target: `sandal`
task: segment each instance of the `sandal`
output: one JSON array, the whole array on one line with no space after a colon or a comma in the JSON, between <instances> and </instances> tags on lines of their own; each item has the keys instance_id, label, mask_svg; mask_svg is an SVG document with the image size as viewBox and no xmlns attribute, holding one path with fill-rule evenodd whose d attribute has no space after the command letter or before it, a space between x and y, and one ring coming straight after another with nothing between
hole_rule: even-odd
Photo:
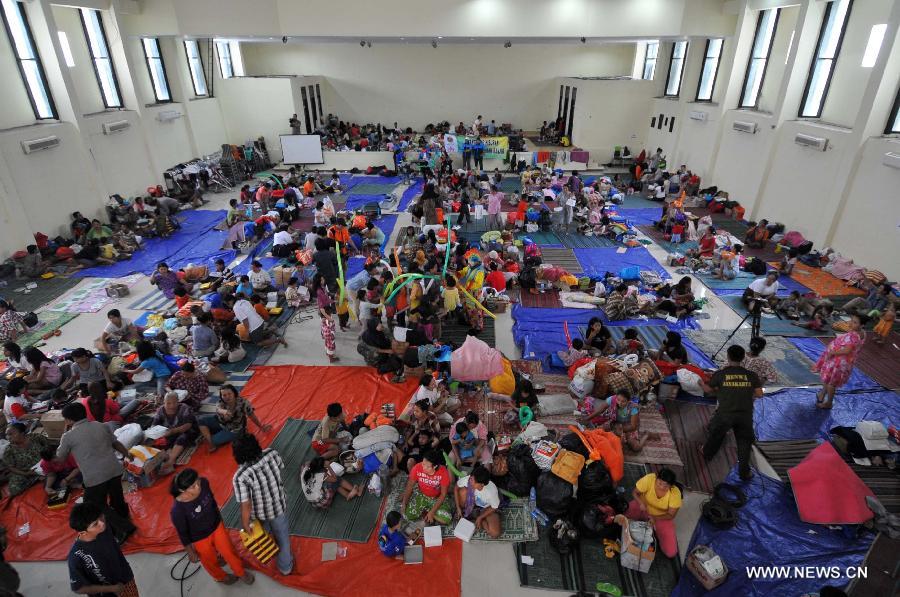
<instances>
[{"instance_id":1,"label":"sandal","mask_svg":"<svg viewBox=\"0 0 900 597\"><path fill-rule=\"evenodd\" d=\"M621 589L617 586L611 583L603 582L598 582L595 588L599 593L607 595L611 597L621 597L623 593Z\"/></svg>"}]
</instances>

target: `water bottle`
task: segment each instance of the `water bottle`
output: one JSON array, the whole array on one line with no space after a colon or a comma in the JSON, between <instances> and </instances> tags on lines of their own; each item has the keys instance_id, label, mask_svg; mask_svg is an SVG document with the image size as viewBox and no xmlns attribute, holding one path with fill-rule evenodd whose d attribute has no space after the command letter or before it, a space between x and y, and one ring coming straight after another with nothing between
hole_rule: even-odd
<instances>
[{"instance_id":1,"label":"water bottle","mask_svg":"<svg viewBox=\"0 0 900 597\"><path fill-rule=\"evenodd\" d=\"M536 507L536 491L534 487L532 487L529 496L529 511L532 517L542 526L547 526L550 521L546 514Z\"/></svg>"}]
</instances>

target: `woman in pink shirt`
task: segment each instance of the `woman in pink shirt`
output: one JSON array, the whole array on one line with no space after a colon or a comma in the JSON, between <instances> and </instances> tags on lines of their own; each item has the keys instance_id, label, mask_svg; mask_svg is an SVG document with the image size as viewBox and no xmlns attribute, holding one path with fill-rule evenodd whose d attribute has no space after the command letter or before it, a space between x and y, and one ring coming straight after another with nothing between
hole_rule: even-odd
<instances>
[{"instance_id":1,"label":"woman in pink shirt","mask_svg":"<svg viewBox=\"0 0 900 597\"><path fill-rule=\"evenodd\" d=\"M488 196L488 206L487 210L489 218L488 221L488 228L491 230L502 230L503 227L500 215L502 200L504 198L504 194L498 190L496 186L491 186L491 192Z\"/></svg>"}]
</instances>

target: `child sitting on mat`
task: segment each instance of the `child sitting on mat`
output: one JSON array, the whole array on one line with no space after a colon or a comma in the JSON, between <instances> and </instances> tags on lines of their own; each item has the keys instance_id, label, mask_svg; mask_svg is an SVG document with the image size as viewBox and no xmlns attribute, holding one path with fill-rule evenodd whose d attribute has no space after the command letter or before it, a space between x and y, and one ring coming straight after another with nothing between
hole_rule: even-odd
<instances>
[{"instance_id":1,"label":"child sitting on mat","mask_svg":"<svg viewBox=\"0 0 900 597\"><path fill-rule=\"evenodd\" d=\"M617 341L615 351L616 354L623 355L634 354L641 358L643 358L645 351L644 345L639 338L637 330L633 328L627 328L623 338Z\"/></svg>"},{"instance_id":2,"label":"child sitting on mat","mask_svg":"<svg viewBox=\"0 0 900 597\"><path fill-rule=\"evenodd\" d=\"M799 291L796 290L791 292L789 296L778 303L776 310L788 319L797 320L800 318L800 312L799 310L801 297Z\"/></svg>"},{"instance_id":3,"label":"child sitting on mat","mask_svg":"<svg viewBox=\"0 0 900 597\"><path fill-rule=\"evenodd\" d=\"M810 320L806 322L792 322L792 325L803 328L815 331L821 330L827 326L827 321L833 311L833 307L830 305L818 305L815 309Z\"/></svg>"},{"instance_id":4,"label":"child sitting on mat","mask_svg":"<svg viewBox=\"0 0 900 597\"><path fill-rule=\"evenodd\" d=\"M589 421L598 427L612 431L621 438L623 445L634 452L640 452L649 436L641 437L639 433L640 419L638 402L636 398L632 398L630 391L624 389L603 401L599 401L597 406L598 410L590 416Z\"/></svg>"},{"instance_id":5,"label":"child sitting on mat","mask_svg":"<svg viewBox=\"0 0 900 597\"><path fill-rule=\"evenodd\" d=\"M896 317L896 308L893 303L889 303L874 329L875 337L874 341L878 344L884 344L892 331Z\"/></svg>"},{"instance_id":6,"label":"child sitting on mat","mask_svg":"<svg viewBox=\"0 0 900 597\"><path fill-rule=\"evenodd\" d=\"M558 351L557 354L567 368L579 360L588 356L588 352L584 348L584 344L582 340L577 338L572 340L572 343L569 349L564 351Z\"/></svg>"},{"instance_id":7,"label":"child sitting on mat","mask_svg":"<svg viewBox=\"0 0 900 597\"><path fill-rule=\"evenodd\" d=\"M402 560L407 539L400 530L402 519L400 512L393 510L386 515L385 524L381 527L378 537L378 547L382 554L388 557L393 557Z\"/></svg>"}]
</instances>

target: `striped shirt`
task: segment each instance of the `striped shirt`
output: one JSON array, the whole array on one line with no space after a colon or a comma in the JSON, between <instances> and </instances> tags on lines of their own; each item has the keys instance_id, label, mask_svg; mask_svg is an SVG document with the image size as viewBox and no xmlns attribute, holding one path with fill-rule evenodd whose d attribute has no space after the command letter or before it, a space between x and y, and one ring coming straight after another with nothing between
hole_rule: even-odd
<instances>
[{"instance_id":1,"label":"striped shirt","mask_svg":"<svg viewBox=\"0 0 900 597\"><path fill-rule=\"evenodd\" d=\"M238 468L233 478L233 488L236 501L240 503L251 502L252 517L261 521L274 519L283 513L286 507L286 498L281 474L284 464L278 452L270 448L263 451L261 457L253 463L245 463Z\"/></svg>"}]
</instances>

